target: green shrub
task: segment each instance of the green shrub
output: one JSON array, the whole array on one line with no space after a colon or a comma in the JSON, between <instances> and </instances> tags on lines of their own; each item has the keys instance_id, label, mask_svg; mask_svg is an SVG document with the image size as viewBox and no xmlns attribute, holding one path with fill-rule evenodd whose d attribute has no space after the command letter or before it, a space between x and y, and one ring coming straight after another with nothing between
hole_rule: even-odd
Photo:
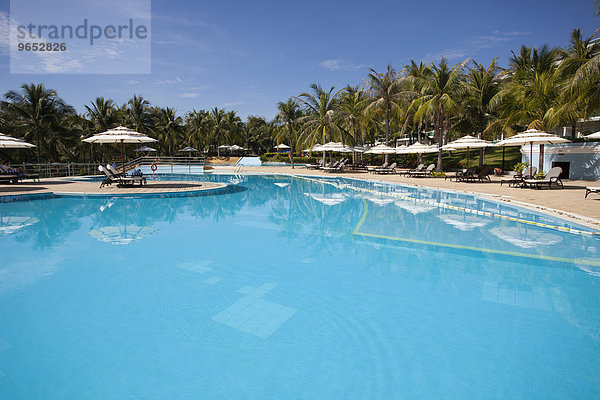
<instances>
[{"instance_id":1,"label":"green shrub","mask_svg":"<svg viewBox=\"0 0 600 400\"><path fill-rule=\"evenodd\" d=\"M518 173L519 174L521 174L523 171L524 170L529 167L529 163L516 163L514 167L514 171Z\"/></svg>"}]
</instances>

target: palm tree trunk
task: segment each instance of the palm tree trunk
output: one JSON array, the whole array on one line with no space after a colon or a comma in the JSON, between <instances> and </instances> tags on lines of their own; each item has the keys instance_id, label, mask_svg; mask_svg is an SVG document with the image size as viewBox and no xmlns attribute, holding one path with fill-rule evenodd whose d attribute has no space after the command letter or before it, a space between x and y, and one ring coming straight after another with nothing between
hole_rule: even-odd
<instances>
[{"instance_id":1,"label":"palm tree trunk","mask_svg":"<svg viewBox=\"0 0 600 400\"><path fill-rule=\"evenodd\" d=\"M294 165L293 152L295 147L294 145L293 132L291 126L288 121L288 131L290 134L290 143L289 156L292 168L293 169L294 169Z\"/></svg>"},{"instance_id":2,"label":"palm tree trunk","mask_svg":"<svg viewBox=\"0 0 600 400\"><path fill-rule=\"evenodd\" d=\"M356 126L356 122L354 121L352 121L352 127L354 144L356 147L357 143ZM352 159L353 164L356 164L356 152L353 151L352 154Z\"/></svg>"},{"instance_id":3,"label":"palm tree trunk","mask_svg":"<svg viewBox=\"0 0 600 400\"><path fill-rule=\"evenodd\" d=\"M37 154L37 163L40 164L41 164L40 150L41 139L41 135L40 128L38 127L36 127L36 134L37 150L36 148Z\"/></svg>"},{"instance_id":4,"label":"palm tree trunk","mask_svg":"<svg viewBox=\"0 0 600 400\"><path fill-rule=\"evenodd\" d=\"M386 140L385 142L386 146L389 146L389 112L387 109L385 115L386 135ZM387 164L389 161L389 155L387 154L385 154L385 163Z\"/></svg>"}]
</instances>

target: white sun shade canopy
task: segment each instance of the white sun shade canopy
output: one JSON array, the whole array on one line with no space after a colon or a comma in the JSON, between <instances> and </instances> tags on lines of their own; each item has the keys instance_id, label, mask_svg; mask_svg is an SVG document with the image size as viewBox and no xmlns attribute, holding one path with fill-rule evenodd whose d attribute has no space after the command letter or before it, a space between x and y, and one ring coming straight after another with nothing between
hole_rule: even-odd
<instances>
[{"instance_id":1,"label":"white sun shade canopy","mask_svg":"<svg viewBox=\"0 0 600 400\"><path fill-rule=\"evenodd\" d=\"M570 142L568 139L557 136L556 135L537 130L538 129L530 129L501 141L496 144L499 146L513 146L522 145L545 144L567 143Z\"/></svg>"},{"instance_id":2,"label":"white sun shade canopy","mask_svg":"<svg viewBox=\"0 0 600 400\"><path fill-rule=\"evenodd\" d=\"M329 142L317 148L313 148L313 151L343 151L349 147L345 146L340 142Z\"/></svg>"},{"instance_id":3,"label":"white sun shade canopy","mask_svg":"<svg viewBox=\"0 0 600 400\"><path fill-rule=\"evenodd\" d=\"M308 148L303 150L303 152L319 151L317 150L322 146L319 144L315 144L312 148Z\"/></svg>"},{"instance_id":4,"label":"white sun shade canopy","mask_svg":"<svg viewBox=\"0 0 600 400\"><path fill-rule=\"evenodd\" d=\"M36 146L19 139L0 133L0 148L33 148Z\"/></svg>"},{"instance_id":5,"label":"white sun shade canopy","mask_svg":"<svg viewBox=\"0 0 600 400\"><path fill-rule=\"evenodd\" d=\"M100 144L105 143L138 143L157 142L157 140L128 128L121 126L101 133L82 140L88 143L96 143Z\"/></svg>"},{"instance_id":6,"label":"white sun shade canopy","mask_svg":"<svg viewBox=\"0 0 600 400\"><path fill-rule=\"evenodd\" d=\"M400 154L413 154L434 153L439 151L439 150L437 146L428 146L417 142L405 148L400 150Z\"/></svg>"},{"instance_id":7,"label":"white sun shade canopy","mask_svg":"<svg viewBox=\"0 0 600 400\"><path fill-rule=\"evenodd\" d=\"M468 149L482 148L489 147L493 147L494 145L493 143L474 137L470 135L466 135L454 141L448 143L442 147L443 150Z\"/></svg>"},{"instance_id":8,"label":"white sun shade canopy","mask_svg":"<svg viewBox=\"0 0 600 400\"><path fill-rule=\"evenodd\" d=\"M180 152L197 152L198 150L192 147L188 147L190 146L184 148L180 150L178 151Z\"/></svg>"},{"instance_id":9,"label":"white sun shade canopy","mask_svg":"<svg viewBox=\"0 0 600 400\"><path fill-rule=\"evenodd\" d=\"M366 151L365 154L396 154L396 148L388 146L384 144L379 144Z\"/></svg>"}]
</instances>

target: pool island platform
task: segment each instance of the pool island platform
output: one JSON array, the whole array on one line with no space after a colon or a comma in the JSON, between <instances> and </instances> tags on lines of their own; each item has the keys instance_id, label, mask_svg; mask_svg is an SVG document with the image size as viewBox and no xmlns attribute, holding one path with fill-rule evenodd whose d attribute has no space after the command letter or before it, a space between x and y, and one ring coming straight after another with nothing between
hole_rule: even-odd
<instances>
[{"instance_id":1,"label":"pool island platform","mask_svg":"<svg viewBox=\"0 0 600 400\"><path fill-rule=\"evenodd\" d=\"M89 181L73 180L62 178L56 178L54 179L43 179L39 182L25 182L17 184L10 184L0 185L0 198L6 196L20 196L34 194L40 194L94 196L120 196L143 195L180 195L207 194L212 191L216 191L227 188L225 183L209 182L179 181L149 181L144 185L139 185L123 187L117 187L116 184L100 187L100 182L94 181Z\"/></svg>"}]
</instances>

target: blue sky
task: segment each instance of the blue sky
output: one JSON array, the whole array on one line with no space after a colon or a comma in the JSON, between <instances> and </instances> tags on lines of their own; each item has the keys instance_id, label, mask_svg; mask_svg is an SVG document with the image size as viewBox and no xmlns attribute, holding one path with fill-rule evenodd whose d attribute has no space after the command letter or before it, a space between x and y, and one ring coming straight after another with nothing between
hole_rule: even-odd
<instances>
[{"instance_id":1,"label":"blue sky","mask_svg":"<svg viewBox=\"0 0 600 400\"><path fill-rule=\"evenodd\" d=\"M412 59L430 62L445 55L452 64L470 57L485 64L497 55L501 65L506 65L512 48L517 51L521 44L536 45L567 46L569 32L574 28L581 28L587 37L600 26L600 19L593 16L594 4L593 0L501 1L465 0L443 1L310 1L297 2L273 1L230 1L152 0L152 73L127 75L49 74L26 75L9 73L9 58L5 38L0 39L0 94L17 87L23 83L44 83L80 111L97 96L111 98L119 103L125 102L134 94L141 94L155 105L175 107L180 116L193 109L218 107L236 110L244 118L249 115L275 116L277 102L308 90L311 83L339 87L362 82L371 67L381 71L390 63L398 69ZM0 7L5 22L10 8L8 0L1 0ZM7 34L5 26L0 33Z\"/></svg>"}]
</instances>

